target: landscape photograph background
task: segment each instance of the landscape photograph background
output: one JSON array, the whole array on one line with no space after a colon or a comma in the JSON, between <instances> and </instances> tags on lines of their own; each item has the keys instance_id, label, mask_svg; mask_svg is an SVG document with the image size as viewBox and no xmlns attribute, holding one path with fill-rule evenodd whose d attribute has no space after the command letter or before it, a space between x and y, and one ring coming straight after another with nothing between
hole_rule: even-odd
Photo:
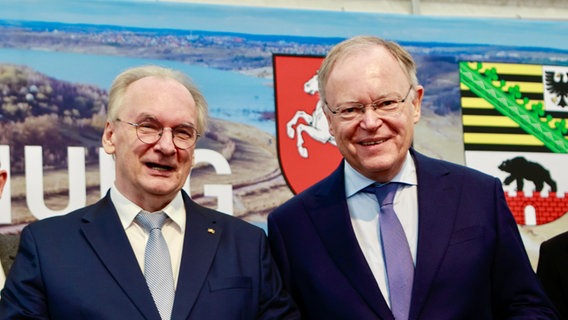
<instances>
[{"instance_id":1,"label":"landscape photograph background","mask_svg":"<svg viewBox=\"0 0 568 320\"><path fill-rule=\"evenodd\" d=\"M426 88L421 120L416 130L414 147L427 155L466 165L463 133L459 62L469 61L568 66L568 23L560 21L467 18L283 9L161 2L108 0L72 1L6 0L0 13L0 157L2 168L9 169L9 180L0 203L0 233L18 232L26 224L46 216L63 214L83 205L93 203L101 197L112 180L108 169L109 161L100 149L100 135L104 126L109 87L116 75L128 67L146 64L157 64L186 72L202 90L210 105L210 123L205 137L199 140L197 148L205 161L197 164L190 176L187 189L196 201L263 227L270 212L294 194L281 170L281 156L277 150L279 139L289 139L278 127L276 113L273 55L278 54L323 57L333 45L348 37L361 34L375 35L400 42L417 60L419 81ZM545 225L531 226L519 225L533 262L540 242L568 228L565 216ZM77 169L85 178L70 174L70 147L83 147L84 166ZM209 154L222 155L229 167L223 174L207 160ZM230 192L230 205L213 195L211 186L225 186L217 193ZM71 188L78 178L85 191ZM558 193L568 192L568 184L559 184ZM30 169L35 165L41 168L39 175ZM36 145L42 153L34 153Z\"/></svg>"}]
</instances>

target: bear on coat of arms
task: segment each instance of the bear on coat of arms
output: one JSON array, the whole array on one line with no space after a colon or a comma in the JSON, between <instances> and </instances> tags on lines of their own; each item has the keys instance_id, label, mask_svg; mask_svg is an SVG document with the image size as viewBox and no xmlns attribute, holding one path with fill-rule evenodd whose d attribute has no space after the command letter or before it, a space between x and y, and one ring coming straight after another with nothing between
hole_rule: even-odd
<instances>
[{"instance_id":1,"label":"bear on coat of arms","mask_svg":"<svg viewBox=\"0 0 568 320\"><path fill-rule=\"evenodd\" d=\"M535 185L537 192L541 192L545 183L549 185L551 189L550 192L557 192L557 187L556 182L552 179L548 170L547 170L541 165L537 163L529 161L524 158L519 156L514 158L503 161L498 167L501 170L511 174L502 182L507 185L516 180L517 191L523 191L524 180L532 181Z\"/></svg>"}]
</instances>

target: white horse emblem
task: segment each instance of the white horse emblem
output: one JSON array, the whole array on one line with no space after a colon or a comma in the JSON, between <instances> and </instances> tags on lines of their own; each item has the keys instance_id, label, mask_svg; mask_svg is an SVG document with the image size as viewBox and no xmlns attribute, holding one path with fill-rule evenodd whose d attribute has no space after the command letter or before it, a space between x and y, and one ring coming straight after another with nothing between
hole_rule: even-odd
<instances>
[{"instance_id":1,"label":"white horse emblem","mask_svg":"<svg viewBox=\"0 0 568 320\"><path fill-rule=\"evenodd\" d=\"M329 125L325 116L322 103L319 99L312 114L309 114L301 110L296 112L292 119L287 124L287 134L290 139L297 138L297 147L299 155L304 158L308 158L308 150L303 145L304 143L303 132L305 132L315 140L325 144L326 143L336 144L334 137L329 132ZM317 74L316 74L304 84L304 92L311 95L314 95L318 93ZM302 118L307 124L297 122Z\"/></svg>"}]
</instances>

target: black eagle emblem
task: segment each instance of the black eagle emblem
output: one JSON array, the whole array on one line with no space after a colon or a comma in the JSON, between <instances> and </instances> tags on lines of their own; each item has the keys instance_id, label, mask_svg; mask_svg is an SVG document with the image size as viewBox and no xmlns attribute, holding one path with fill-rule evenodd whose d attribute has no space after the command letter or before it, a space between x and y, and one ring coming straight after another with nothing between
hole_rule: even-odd
<instances>
[{"instance_id":1,"label":"black eagle emblem","mask_svg":"<svg viewBox=\"0 0 568 320\"><path fill-rule=\"evenodd\" d=\"M564 72L560 72L546 71L545 73L546 89L552 94L557 96L557 101L554 101L557 105L563 108L567 106L568 92L568 73Z\"/></svg>"}]
</instances>

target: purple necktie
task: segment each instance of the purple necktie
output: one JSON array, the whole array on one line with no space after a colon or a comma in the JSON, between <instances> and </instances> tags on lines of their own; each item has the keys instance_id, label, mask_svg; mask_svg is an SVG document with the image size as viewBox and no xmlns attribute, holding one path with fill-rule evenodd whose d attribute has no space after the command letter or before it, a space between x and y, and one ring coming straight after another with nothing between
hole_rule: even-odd
<instances>
[{"instance_id":1,"label":"purple necktie","mask_svg":"<svg viewBox=\"0 0 568 320\"><path fill-rule=\"evenodd\" d=\"M372 186L367 187L364 191L374 192L376 196L381 209L379 217L380 233L388 281L391 309L396 320L407 320L409 317L409 313L412 291L414 271L414 266L408 242L401 224L394 210L393 202L399 183L389 183L384 185Z\"/></svg>"}]
</instances>

